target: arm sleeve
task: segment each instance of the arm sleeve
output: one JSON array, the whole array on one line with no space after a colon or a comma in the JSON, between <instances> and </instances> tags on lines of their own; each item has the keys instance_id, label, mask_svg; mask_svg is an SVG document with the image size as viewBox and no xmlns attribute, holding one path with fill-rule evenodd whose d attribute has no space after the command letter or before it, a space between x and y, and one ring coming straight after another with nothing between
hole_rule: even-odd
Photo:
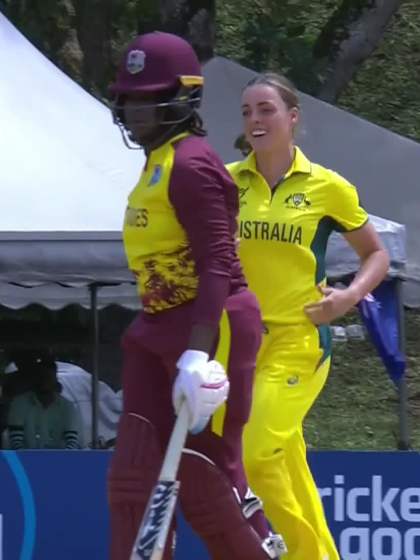
<instances>
[{"instance_id":1,"label":"arm sleeve","mask_svg":"<svg viewBox=\"0 0 420 560\"><path fill-rule=\"evenodd\" d=\"M19 403L16 399L13 399L10 405L8 416L7 423L9 442L10 448L14 450L23 448L24 438L24 424L22 412Z\"/></svg>"},{"instance_id":2,"label":"arm sleeve","mask_svg":"<svg viewBox=\"0 0 420 560\"><path fill-rule=\"evenodd\" d=\"M74 406L71 402L67 401L64 414L65 414L63 436L66 449L77 449L80 447L78 431L78 426L77 415L76 410Z\"/></svg>"},{"instance_id":3,"label":"arm sleeve","mask_svg":"<svg viewBox=\"0 0 420 560\"><path fill-rule=\"evenodd\" d=\"M175 166L171 178L169 189L169 197L179 221L185 230L190 244L199 280L198 290L192 322L214 326L218 325L230 287L232 238L229 225L229 215L224 190L226 186L226 180L222 172L209 161L196 158L190 158L187 165Z\"/></svg>"},{"instance_id":4,"label":"arm sleeve","mask_svg":"<svg viewBox=\"0 0 420 560\"><path fill-rule=\"evenodd\" d=\"M337 174L332 172L331 191L329 194L329 214L333 219L335 223L335 229L340 232L348 232L361 228L368 220L368 214L360 204L358 193L356 187Z\"/></svg>"}]
</instances>

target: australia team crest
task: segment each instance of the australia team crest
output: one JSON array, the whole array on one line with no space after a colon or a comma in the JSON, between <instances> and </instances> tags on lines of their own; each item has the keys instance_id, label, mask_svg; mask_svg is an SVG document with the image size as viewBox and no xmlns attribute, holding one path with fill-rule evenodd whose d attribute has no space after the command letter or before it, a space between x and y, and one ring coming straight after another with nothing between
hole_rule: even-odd
<instances>
[{"instance_id":1,"label":"australia team crest","mask_svg":"<svg viewBox=\"0 0 420 560\"><path fill-rule=\"evenodd\" d=\"M290 208L305 209L311 205L311 201L307 198L306 193L300 192L298 193L294 193L289 195L285 200L286 207Z\"/></svg>"}]
</instances>

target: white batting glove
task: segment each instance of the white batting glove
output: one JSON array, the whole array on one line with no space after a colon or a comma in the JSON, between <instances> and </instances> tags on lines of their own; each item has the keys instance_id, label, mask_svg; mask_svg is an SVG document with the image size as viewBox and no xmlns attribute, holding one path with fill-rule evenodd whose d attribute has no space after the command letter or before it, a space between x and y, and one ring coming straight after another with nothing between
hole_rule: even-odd
<instances>
[{"instance_id":1,"label":"white batting glove","mask_svg":"<svg viewBox=\"0 0 420 560\"><path fill-rule=\"evenodd\" d=\"M190 422L189 429L191 433L196 434L203 430L216 410L227 398L229 387L229 383L223 366L215 360L208 361L209 356L205 352L194 350L187 350L181 356L177 363L179 372L174 384L172 397L175 410L177 414L184 398L187 402L190 414Z\"/></svg>"}]
</instances>

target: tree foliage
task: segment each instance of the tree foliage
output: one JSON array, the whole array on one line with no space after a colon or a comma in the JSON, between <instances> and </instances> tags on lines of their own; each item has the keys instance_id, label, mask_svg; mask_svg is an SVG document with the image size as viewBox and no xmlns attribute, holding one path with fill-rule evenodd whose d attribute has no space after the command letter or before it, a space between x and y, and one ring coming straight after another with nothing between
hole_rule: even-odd
<instances>
[{"instance_id":1,"label":"tree foliage","mask_svg":"<svg viewBox=\"0 0 420 560\"><path fill-rule=\"evenodd\" d=\"M215 32L214 25L215 20L216 4L215 0L159 0L161 20L164 30L177 34L186 38L194 47L201 61L206 61L213 57L214 51Z\"/></svg>"},{"instance_id":2,"label":"tree foliage","mask_svg":"<svg viewBox=\"0 0 420 560\"><path fill-rule=\"evenodd\" d=\"M359 115L398 133L420 141L420 97L419 93L420 75L420 13L418 0L407 0L403 4L399 12L386 32L382 41L377 50L368 58L354 78L340 97L338 103L341 107Z\"/></svg>"},{"instance_id":3,"label":"tree foliage","mask_svg":"<svg viewBox=\"0 0 420 560\"><path fill-rule=\"evenodd\" d=\"M379 4L379 0L319 0L256 0L250 3L239 0L230 0L217 5L217 53L228 57L260 71L273 69L285 74L292 79L301 91L317 96L321 94L331 64L340 46L348 37L349 31L369 8ZM398 9L386 22L369 55L362 58L334 100L337 105L398 133L420 140L420 97L417 93L420 81L420 19L419 0L402 0ZM382 4L386 4L388 0L381 0Z\"/></svg>"},{"instance_id":4,"label":"tree foliage","mask_svg":"<svg viewBox=\"0 0 420 560\"><path fill-rule=\"evenodd\" d=\"M354 74L362 64L380 44L383 38L384 32L392 18L399 10L402 0L348 0L344 0L340 6L334 13L323 29L314 47L314 55L324 57L327 61L323 82L318 92L319 97L328 102L335 102L341 93L350 82Z\"/></svg>"},{"instance_id":5,"label":"tree foliage","mask_svg":"<svg viewBox=\"0 0 420 560\"><path fill-rule=\"evenodd\" d=\"M195 47L201 60L205 61L214 53L226 56L258 71L273 70L286 74L302 91L327 99L372 121L414 138L420 139L420 102L418 97L420 45L420 19L419 0L124 0L0 0L0 8L34 44L60 67L95 95L104 96L123 47L137 33L158 29L174 32L187 38ZM361 34L365 31L369 41L360 41ZM348 57L349 42L352 49ZM369 33L373 25L375 33ZM380 11L384 17L379 21Z\"/></svg>"}]
</instances>

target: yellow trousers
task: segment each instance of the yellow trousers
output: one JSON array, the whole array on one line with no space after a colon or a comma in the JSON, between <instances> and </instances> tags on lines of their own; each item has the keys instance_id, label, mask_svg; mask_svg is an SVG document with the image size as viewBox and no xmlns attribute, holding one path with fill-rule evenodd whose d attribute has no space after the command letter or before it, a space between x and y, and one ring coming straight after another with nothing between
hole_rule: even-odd
<instances>
[{"instance_id":1,"label":"yellow trousers","mask_svg":"<svg viewBox=\"0 0 420 560\"><path fill-rule=\"evenodd\" d=\"M267 324L267 330L258 357L251 416L244 433L244 461L250 487L263 500L265 512L275 531L283 536L288 547L287 560L339 560L339 555L326 521L321 500L307 462L302 422L324 385L329 371L330 359L323 357L318 330L310 325L286 327Z\"/></svg>"}]
</instances>

